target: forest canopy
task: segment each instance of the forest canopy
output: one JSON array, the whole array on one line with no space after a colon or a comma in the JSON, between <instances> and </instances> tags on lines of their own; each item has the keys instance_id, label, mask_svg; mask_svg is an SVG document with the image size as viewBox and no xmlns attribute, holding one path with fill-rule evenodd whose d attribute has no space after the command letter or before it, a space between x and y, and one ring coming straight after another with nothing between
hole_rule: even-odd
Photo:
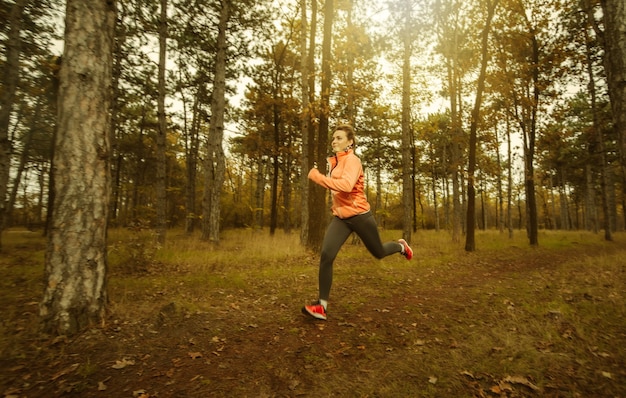
<instances>
[{"instance_id":1,"label":"forest canopy","mask_svg":"<svg viewBox=\"0 0 626 398\"><path fill-rule=\"evenodd\" d=\"M320 213L312 213L311 203L324 203L306 184L307 169L327 156L329 127L343 122L354 124L358 137L357 153L364 164L369 199L382 229L443 229L462 233L467 230L467 186L472 122L475 129L475 166L470 174L476 196L475 228L509 230L528 228L531 192L539 229L624 230L625 221L624 136L614 125L606 69L606 30L601 3L595 0L480 0L391 0L380 2L360 0L188 1L118 0L112 61L110 150L110 225L184 229L189 233L216 217L209 230L231 228L308 229L309 219L330 214L325 203ZM1 90L2 226L44 227L49 213L53 140L57 126L58 70L64 66L62 57L65 2L56 0L2 0L0 38L3 44ZM474 114L481 75L483 79L479 107ZM220 84L220 52L223 57L223 88ZM226 3L230 7L227 20L221 12ZM220 240L207 230L205 238ZM489 7L493 13L485 29ZM223 121L216 120L223 108Z\"/></svg>"}]
</instances>

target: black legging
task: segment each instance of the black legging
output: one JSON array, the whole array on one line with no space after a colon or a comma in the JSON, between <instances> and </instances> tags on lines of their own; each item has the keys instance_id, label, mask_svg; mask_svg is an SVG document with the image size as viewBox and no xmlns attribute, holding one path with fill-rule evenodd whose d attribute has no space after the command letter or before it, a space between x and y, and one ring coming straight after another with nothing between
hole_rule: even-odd
<instances>
[{"instance_id":1,"label":"black legging","mask_svg":"<svg viewBox=\"0 0 626 398\"><path fill-rule=\"evenodd\" d=\"M321 253L319 273L319 298L322 300L328 300L332 283L333 275L333 263L341 247L345 242L351 233L354 232L359 236L370 253L376 258L381 259L394 253L399 253L403 250L401 244L397 242L382 243L373 214L370 212L367 213L351 217L347 219L333 218L326 230L322 246Z\"/></svg>"}]
</instances>

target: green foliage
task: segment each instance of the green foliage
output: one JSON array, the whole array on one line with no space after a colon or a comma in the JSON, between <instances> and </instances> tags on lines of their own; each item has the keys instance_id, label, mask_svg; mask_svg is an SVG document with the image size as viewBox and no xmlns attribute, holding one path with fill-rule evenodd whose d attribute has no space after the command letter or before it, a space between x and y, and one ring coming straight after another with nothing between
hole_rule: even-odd
<instances>
[{"instance_id":1,"label":"green foliage","mask_svg":"<svg viewBox=\"0 0 626 398\"><path fill-rule=\"evenodd\" d=\"M485 2L446 0L435 2L337 2L334 23L332 78L328 114L331 124L352 121L358 131L358 147L374 197L381 200L380 210L395 228L402 196L398 186L404 168L400 163L401 88L399 27L409 26L414 49L412 58L410 126L414 142L419 226L451 228L453 177L463 187L470 114L467 100L476 86L477 48ZM489 44L490 59L483 116L479 122L476 183L484 200L486 228L504 217L495 210L498 197L510 192L521 201L505 206L517 211L514 225L526 225L524 195L517 193L524 182L521 173L522 145L533 111L537 111L536 186L540 197L539 218L544 226L582 228L590 213L600 213L590 201L600 202L600 195L587 195L585 167L591 167L591 178L597 181L601 160L588 97L587 55L597 83L599 116L609 173L617 177L620 172L618 138L609 126L610 114L602 61L602 44L590 18L601 16L598 2L592 2L589 14L581 2L500 0ZM301 131L301 15L298 2L255 2L233 1L233 18L229 30L227 90L231 97L227 114L227 179L222 192L222 221L225 228L267 225L270 218L286 229L299 224L301 193ZM112 113L112 225L126 227L142 219L156 225L155 200L156 71L151 47L156 41L158 4L144 1L119 1L113 83L115 103ZM217 1L170 1L167 90L168 144L167 153L167 224L177 228L201 211L204 165L216 45ZM59 46L50 47L60 33L52 22L60 19L62 2L38 1L30 4L25 13L19 86L11 117L11 175L15 198L8 198L14 224L42 223L45 218L60 60ZM608 186L615 230L623 230L621 183L614 177ZM315 127L320 116L318 87L312 87L310 118ZM320 85L319 47L312 49L311 80ZM556 204L567 203L571 224L552 212ZM318 37L323 31L322 6L316 11ZM503 154L508 143L512 144L511 165ZM539 103L531 95L535 71ZM532 60L533 39L539 51L539 60ZM505 173L513 167L513 181L509 185ZM7 20L11 1L2 8ZM310 10L306 9L309 24L314 20Z\"/></svg>"}]
</instances>

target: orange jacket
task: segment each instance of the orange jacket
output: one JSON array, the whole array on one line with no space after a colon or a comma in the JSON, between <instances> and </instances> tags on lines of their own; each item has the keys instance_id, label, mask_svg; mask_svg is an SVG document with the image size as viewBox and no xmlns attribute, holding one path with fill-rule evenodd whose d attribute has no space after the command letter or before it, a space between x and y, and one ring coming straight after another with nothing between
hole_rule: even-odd
<instances>
[{"instance_id":1,"label":"orange jacket","mask_svg":"<svg viewBox=\"0 0 626 398\"><path fill-rule=\"evenodd\" d=\"M318 169L314 168L309 171L308 178L314 182L332 191L332 213L339 218L344 219L357 215L365 213L370 210L370 205L367 200L364 191L364 177L362 165L360 160L353 152L352 150L337 153L337 154L327 159L329 164L330 172L328 176L323 175Z\"/></svg>"}]
</instances>

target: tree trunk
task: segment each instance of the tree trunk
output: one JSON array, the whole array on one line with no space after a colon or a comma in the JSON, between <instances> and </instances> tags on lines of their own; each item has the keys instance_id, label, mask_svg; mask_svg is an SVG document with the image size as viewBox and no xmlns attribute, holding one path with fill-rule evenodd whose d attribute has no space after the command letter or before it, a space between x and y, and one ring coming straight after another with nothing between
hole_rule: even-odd
<instances>
[{"instance_id":1,"label":"tree trunk","mask_svg":"<svg viewBox=\"0 0 626 398\"><path fill-rule=\"evenodd\" d=\"M11 113L19 80L21 45L20 33L21 29L23 12L28 0L18 0L12 5L9 17L8 26L8 36L5 42L6 48L6 59L4 65L2 76L2 91L0 95L0 251L2 248L2 242L1 238L5 225L5 218L7 214L7 191L10 174L10 168L11 144L8 133Z\"/></svg>"},{"instance_id":2,"label":"tree trunk","mask_svg":"<svg viewBox=\"0 0 626 398\"><path fill-rule=\"evenodd\" d=\"M535 191L534 168L534 160L536 136L537 113L539 102L539 95L540 91L539 84L539 47L535 33L531 28L532 50L533 63L532 61L533 101L531 107L531 111L530 126L528 130L528 139L526 140L525 155L525 170L526 194L528 213L528 229L529 245L536 246L539 244L538 239L538 216Z\"/></svg>"},{"instance_id":3,"label":"tree trunk","mask_svg":"<svg viewBox=\"0 0 626 398\"><path fill-rule=\"evenodd\" d=\"M334 0L327 0L324 5L324 27L322 47L322 64L321 87L318 131L316 145L315 158L323 173L326 167L326 157L328 153L329 120L330 104L331 74L331 63L332 33L334 14ZM310 223L309 234L308 247L315 251L320 251L325 229L328 211L326 200L326 190L318 185L310 182L309 189L309 217L316 222ZM310 45L309 60L311 60L311 52L314 46ZM313 92L313 85L309 84L310 92ZM312 75L312 68L309 68L309 74Z\"/></svg>"},{"instance_id":4,"label":"tree trunk","mask_svg":"<svg viewBox=\"0 0 626 398\"><path fill-rule=\"evenodd\" d=\"M256 160L257 166L255 196L255 204L253 217L255 222L255 227L260 230L264 227L264 205L265 177L265 168L264 166L265 162L262 156L258 156Z\"/></svg>"},{"instance_id":5,"label":"tree trunk","mask_svg":"<svg viewBox=\"0 0 626 398\"><path fill-rule=\"evenodd\" d=\"M512 190L513 182L512 173L513 165L512 152L511 131L509 117L507 112L506 119L507 149L507 162L508 166L507 169L507 217L508 235L511 240L513 238L512 211Z\"/></svg>"},{"instance_id":6,"label":"tree trunk","mask_svg":"<svg viewBox=\"0 0 626 398\"><path fill-rule=\"evenodd\" d=\"M412 161L411 156L413 152L410 134L411 126L411 67L412 44L411 11L411 5L407 3L405 11L405 25L402 32L402 38L404 47L403 52L402 81L402 100L401 129L402 133L401 144L402 174L402 207L403 211L402 222L403 227L402 236L407 242L411 242L413 216L412 211L413 186L411 173L412 169Z\"/></svg>"},{"instance_id":7,"label":"tree trunk","mask_svg":"<svg viewBox=\"0 0 626 398\"><path fill-rule=\"evenodd\" d=\"M31 143L33 140L33 136L41 119L42 98L38 96L34 113L29 123L28 129L22 143L23 147L22 152L19 159L19 163L15 172L15 176L11 191L8 198L5 216L5 225L10 219L15 203L22 176L26 165L31 148ZM36 221L39 222L40 218Z\"/></svg>"},{"instance_id":8,"label":"tree trunk","mask_svg":"<svg viewBox=\"0 0 626 398\"><path fill-rule=\"evenodd\" d=\"M301 167L302 171L301 184L301 222L300 243L305 246L308 241L310 221L309 214L309 182L307 174L311 166L310 161L311 157L309 156L311 144L309 140L309 133L311 117L311 112L309 98L309 74L307 48L306 44L307 40L306 0L300 0L301 16L301 40L300 44L301 60L301 67L302 115L301 113L302 125L301 132L302 136Z\"/></svg>"},{"instance_id":9,"label":"tree trunk","mask_svg":"<svg viewBox=\"0 0 626 398\"><path fill-rule=\"evenodd\" d=\"M291 202L292 189L291 174L292 176L291 169L293 160L291 152L285 153L285 158L283 170L282 188L283 200L283 229L286 234L290 234L292 229L291 210L292 205ZM289 132L287 140L287 147L291 149L293 135Z\"/></svg>"},{"instance_id":10,"label":"tree trunk","mask_svg":"<svg viewBox=\"0 0 626 398\"><path fill-rule=\"evenodd\" d=\"M121 101L113 100L111 104L111 120L109 133L111 141L112 170L114 173L112 184L112 194L110 214L112 224L116 226L119 213L120 198L122 190L121 183L123 157L120 153L116 133L118 130L118 125L120 110L122 106ZM122 50L126 37L125 27L120 24L116 23L114 32L115 36L113 51L113 66L112 73L111 94L113 99L119 98L120 94L120 81L122 73L122 63L126 55ZM120 15L124 10L118 10L118 17L120 21L124 19L124 15Z\"/></svg>"},{"instance_id":11,"label":"tree trunk","mask_svg":"<svg viewBox=\"0 0 626 398\"><path fill-rule=\"evenodd\" d=\"M195 229L197 217L196 210L196 183L199 141L198 143L200 120L199 105L204 92L204 84L200 84L193 101L192 110L192 122L190 127L187 126L187 115L184 97L183 100L183 105L185 145L186 182L185 185L185 209L186 213L185 222L185 233L192 234Z\"/></svg>"},{"instance_id":12,"label":"tree trunk","mask_svg":"<svg viewBox=\"0 0 626 398\"><path fill-rule=\"evenodd\" d=\"M504 215L503 184L502 182L503 178L503 172L501 155L499 149L496 152L497 171L498 175L497 184L497 204L496 215L497 227L500 233L504 233ZM500 146L498 130L496 126L495 131L495 140L498 147Z\"/></svg>"},{"instance_id":13,"label":"tree trunk","mask_svg":"<svg viewBox=\"0 0 626 398\"><path fill-rule=\"evenodd\" d=\"M218 26L217 47L215 62L215 68L211 108L207 158L205 168L206 173L203 206L203 223L202 238L219 244L220 236L221 191L225 173L225 160L223 148L225 105L226 73L227 31L231 5L230 0L221 1L220 17Z\"/></svg>"},{"instance_id":14,"label":"tree trunk","mask_svg":"<svg viewBox=\"0 0 626 398\"><path fill-rule=\"evenodd\" d=\"M468 190L467 191L468 204L467 209L467 229L465 251L475 251L475 185L474 176L476 165L477 132L483 93L485 85L486 73L488 58L488 40L491 23L498 0L492 2L487 0L487 15L484 28L482 33L481 54L481 65L480 72L477 83L477 89L473 108L471 116L469 144L468 174L467 183Z\"/></svg>"},{"instance_id":15,"label":"tree trunk","mask_svg":"<svg viewBox=\"0 0 626 398\"><path fill-rule=\"evenodd\" d=\"M603 226L605 234L605 240L612 241L612 233L610 223L611 219L608 204L608 188L607 179L608 167L606 159L606 154L604 146L604 138L599 119L595 79L595 74L593 68L593 54L589 37L585 28L585 41L586 69L588 76L589 82L588 86L590 98L592 115L592 131L593 137L589 139L597 145L597 149L600 155L600 163L599 168L601 179L601 198L602 208L604 215ZM588 198L589 202L587 206L589 208L594 204L595 192L590 176L593 165L589 164L585 167L588 187L586 191L590 191ZM593 216L595 230L597 230L595 219ZM590 148L596 148L596 145L590 145ZM594 17L588 14L589 19ZM595 212L595 204L593 207Z\"/></svg>"},{"instance_id":16,"label":"tree trunk","mask_svg":"<svg viewBox=\"0 0 626 398\"><path fill-rule=\"evenodd\" d=\"M167 227L167 206L166 183L166 168L167 164L166 149L166 145L167 127L165 109L166 84L165 79L168 25L167 18L167 0L160 0L159 39L158 91L158 99L157 103L158 117L158 127L156 143L156 155L157 159L156 176L156 229L157 239L160 244L165 243Z\"/></svg>"},{"instance_id":17,"label":"tree trunk","mask_svg":"<svg viewBox=\"0 0 626 398\"><path fill-rule=\"evenodd\" d=\"M619 144L619 154L621 167L622 187L622 212L626 226L626 208L625 204L626 198L626 3L622 0L601 0L605 31L603 37L604 51L604 66L607 77L614 127L617 133Z\"/></svg>"},{"instance_id":18,"label":"tree trunk","mask_svg":"<svg viewBox=\"0 0 626 398\"><path fill-rule=\"evenodd\" d=\"M54 166L56 200L54 205L45 263L45 290L39 310L45 333L74 334L88 325L102 320L107 302L106 280L107 262L106 239L110 190L109 156L110 148L109 130L110 88L112 76L112 54L115 18L115 2L110 0L68 0L66 7L65 45L60 76L60 97Z\"/></svg>"}]
</instances>

